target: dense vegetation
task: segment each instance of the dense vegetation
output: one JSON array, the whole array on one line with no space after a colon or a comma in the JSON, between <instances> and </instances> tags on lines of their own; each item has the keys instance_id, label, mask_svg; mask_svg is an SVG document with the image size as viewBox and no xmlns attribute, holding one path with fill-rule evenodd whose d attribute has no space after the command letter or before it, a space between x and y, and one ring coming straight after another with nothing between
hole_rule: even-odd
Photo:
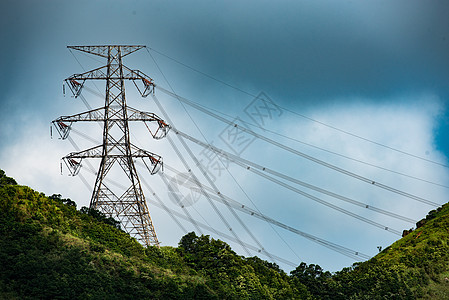
<instances>
[{"instance_id":1,"label":"dense vegetation","mask_svg":"<svg viewBox=\"0 0 449 300\"><path fill-rule=\"evenodd\" d=\"M368 261L361 263L357 263L334 274L322 270L319 266L302 264L295 270L291 272L291 276L307 286L309 292L319 299L449 299L449 204L445 204L437 210L433 210L422 220L417 223L417 229L396 242Z\"/></svg>"},{"instance_id":2,"label":"dense vegetation","mask_svg":"<svg viewBox=\"0 0 449 300\"><path fill-rule=\"evenodd\" d=\"M60 195L46 196L27 187L18 185L1 171L0 179L0 299L246 299L266 299L297 298L308 295L304 286L295 287L290 284L288 275L276 266L256 258L244 258L237 255L224 242L205 236L197 237L193 232L187 235L181 240L179 248L167 247L143 247L126 233L118 229L118 225L113 219L107 218L99 212L83 208L78 211L74 202L69 199L62 199Z\"/></svg>"},{"instance_id":3,"label":"dense vegetation","mask_svg":"<svg viewBox=\"0 0 449 300\"><path fill-rule=\"evenodd\" d=\"M356 264L333 274L324 270L318 265L302 263L288 275L275 264L264 261L257 257L246 258L238 255L224 242L205 236L198 236L192 232L182 238L177 248L169 247L153 247L145 248L120 229L119 223L97 211L84 208L77 210L74 202L59 195L46 196L27 187L17 185L16 181L0 170L0 299L234 299L414 299L418 298L437 299L449 298L449 205L432 212L418 224L416 229L368 261Z\"/></svg>"}]
</instances>

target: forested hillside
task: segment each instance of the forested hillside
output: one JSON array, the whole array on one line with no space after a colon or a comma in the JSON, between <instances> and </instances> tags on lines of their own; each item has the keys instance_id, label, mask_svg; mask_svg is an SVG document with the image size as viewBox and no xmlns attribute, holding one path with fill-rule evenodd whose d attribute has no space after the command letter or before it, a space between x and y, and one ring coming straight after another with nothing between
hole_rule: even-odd
<instances>
[{"instance_id":1,"label":"forested hillside","mask_svg":"<svg viewBox=\"0 0 449 300\"><path fill-rule=\"evenodd\" d=\"M25 186L18 186L12 178L6 177L2 170L0 185L0 299L219 299L283 299L304 298L309 295L303 285L291 285L289 276L275 265L266 262L257 258L244 258L236 255L225 242L204 236L198 237L193 233L188 234L181 240L179 248L167 247L145 249L136 240L117 228L117 224L100 213L83 208L79 212L76 208L75 203L58 195L48 197Z\"/></svg>"},{"instance_id":2,"label":"forested hillside","mask_svg":"<svg viewBox=\"0 0 449 300\"><path fill-rule=\"evenodd\" d=\"M115 220L105 217L102 213L84 208L77 210L75 203L56 194L48 197L25 186L21 186L0 171L0 299L241 299L449 299L449 205L432 212L418 224L419 227L368 261L354 265L332 274L323 270L318 265L302 263L288 275L276 265L255 257L247 258L238 255L224 242L205 236L198 236L193 232L184 236L177 247L145 248L123 231Z\"/></svg>"}]
</instances>

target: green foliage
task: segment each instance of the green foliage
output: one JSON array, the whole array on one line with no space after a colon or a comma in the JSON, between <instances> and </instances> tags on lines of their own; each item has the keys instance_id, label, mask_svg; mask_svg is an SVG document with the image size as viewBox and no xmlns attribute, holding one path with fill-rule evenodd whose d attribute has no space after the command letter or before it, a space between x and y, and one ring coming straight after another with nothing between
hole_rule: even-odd
<instances>
[{"instance_id":1,"label":"green foliage","mask_svg":"<svg viewBox=\"0 0 449 300\"><path fill-rule=\"evenodd\" d=\"M332 285L331 279L332 275L329 271L325 271L318 265L312 264L308 265L303 262L294 270L290 272L293 281L297 286L298 282L306 286L309 292L315 296L321 298L331 299L335 291L333 290Z\"/></svg>"},{"instance_id":2,"label":"green foliage","mask_svg":"<svg viewBox=\"0 0 449 300\"><path fill-rule=\"evenodd\" d=\"M108 224L118 229L121 229L120 224L120 222L111 217L107 217L105 214L98 210L92 208L82 207L80 210L80 212L88 215L91 216L97 220L106 224ZM69 202L63 202L67 205L72 205L70 202L73 202L69 199L63 199ZM75 206L76 208L76 203Z\"/></svg>"},{"instance_id":3,"label":"green foliage","mask_svg":"<svg viewBox=\"0 0 449 300\"><path fill-rule=\"evenodd\" d=\"M302 285L299 289L290 284L290 279L277 265L266 262L256 257L250 258L245 258L237 255L227 244L222 241L213 239L206 235L198 236L193 232L186 235L180 240L177 251L186 263L201 274L206 275L211 281L211 288L216 292L220 299L298 299L307 297L309 294Z\"/></svg>"},{"instance_id":4,"label":"green foliage","mask_svg":"<svg viewBox=\"0 0 449 300\"><path fill-rule=\"evenodd\" d=\"M332 275L313 264L308 266L303 263L291 273L292 281L304 284L312 295L319 299L415 299L419 298L434 299L446 298L449 293L449 266L449 203L442 207L429 213L422 223L421 227L405 236L370 260L365 262L356 264Z\"/></svg>"},{"instance_id":5,"label":"green foliage","mask_svg":"<svg viewBox=\"0 0 449 300\"><path fill-rule=\"evenodd\" d=\"M276 265L255 257L246 258L238 255L224 242L204 235L198 236L192 232L182 237L177 248L169 247L143 247L126 233L120 230L118 222L97 211L83 207L78 211L74 202L57 194L48 197L25 186L19 186L14 179L8 177L0 169L0 299L241 299L442 299L449 295L449 204L430 212L417 230L413 231L366 262L358 263L333 274L323 270L319 265L302 263L288 275Z\"/></svg>"},{"instance_id":6,"label":"green foliage","mask_svg":"<svg viewBox=\"0 0 449 300\"><path fill-rule=\"evenodd\" d=\"M0 298L17 299L65 299L210 299L289 299L300 298L301 293L308 295L304 287L300 292L290 284L290 279L277 265L268 263L257 258L246 259L237 255L226 243L204 236L198 237L192 232L181 239L179 248L165 247L143 247L126 233L116 228L116 223L97 211L84 208L77 212L75 202L63 198L58 193L48 197L27 187L9 184L0 187L0 276Z\"/></svg>"},{"instance_id":7,"label":"green foliage","mask_svg":"<svg viewBox=\"0 0 449 300\"><path fill-rule=\"evenodd\" d=\"M17 185L17 182L12 178L11 177L7 177L4 171L0 169L0 187L8 185Z\"/></svg>"},{"instance_id":8,"label":"green foliage","mask_svg":"<svg viewBox=\"0 0 449 300\"><path fill-rule=\"evenodd\" d=\"M52 194L54 195L47 197L50 199L58 201L68 206L74 207L76 210L76 203L70 199L68 198L66 199L62 198L61 194Z\"/></svg>"},{"instance_id":9,"label":"green foliage","mask_svg":"<svg viewBox=\"0 0 449 300\"><path fill-rule=\"evenodd\" d=\"M207 280L197 275L187 267L187 271L183 272L183 268L178 268L179 272L175 274L171 270L173 266L166 262L166 268L155 265L147 255L147 250L126 233L104 222L104 218L97 214L79 212L71 202L56 195L48 197L34 191L27 187L14 185L0 186L0 266L0 299L172 299L215 298L215 293L206 285ZM170 258L174 257L176 252L172 251ZM177 262L183 261L178 257Z\"/></svg>"}]
</instances>

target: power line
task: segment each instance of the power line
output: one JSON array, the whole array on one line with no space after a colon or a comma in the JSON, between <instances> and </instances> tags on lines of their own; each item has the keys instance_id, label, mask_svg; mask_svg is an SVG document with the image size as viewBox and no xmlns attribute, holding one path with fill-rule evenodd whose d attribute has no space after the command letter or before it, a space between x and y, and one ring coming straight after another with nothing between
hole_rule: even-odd
<instances>
[{"instance_id":1,"label":"power line","mask_svg":"<svg viewBox=\"0 0 449 300\"><path fill-rule=\"evenodd\" d=\"M260 129L264 131L272 134L307 146L325 152L350 160L372 167L395 174L412 179L430 184L448 189L449 189L449 186L431 181L407 174L393 170L380 166L367 162L333 151L302 141L296 138L290 137L280 133L249 122L242 120L238 120L246 125ZM197 105L207 110L214 112L218 114L232 119L233 117L231 115L224 113L212 108L191 100L188 100ZM161 88L157 87L159 89Z\"/></svg>"},{"instance_id":2,"label":"power line","mask_svg":"<svg viewBox=\"0 0 449 300\"><path fill-rule=\"evenodd\" d=\"M238 120L246 125L260 129L270 133L281 137L321 151L329 153L355 162L379 169L385 171L398 175L429 184L437 186L444 188L449 189L449 186L439 183L407 174L402 172L397 171L358 159L333 151L320 147L280 133L249 122L242 120ZM230 118L234 118L228 114L222 112L212 108L191 100L188 100L193 103L206 109L214 112L221 115ZM101 94L88 87L83 87L88 91L97 96L103 97ZM86 104L86 100L82 101ZM158 89L161 87L157 87ZM260 99L264 101L266 100Z\"/></svg>"},{"instance_id":3,"label":"power line","mask_svg":"<svg viewBox=\"0 0 449 300\"><path fill-rule=\"evenodd\" d=\"M199 162L182 138L178 137L181 143L195 163L203 175L212 187L218 192L218 188L211 179L210 177ZM254 241L258 244L261 249L263 249L263 247L256 237L253 234L249 228L243 222L235 212L229 205L228 207L229 210L234 217ZM162 71L157 62L151 54L147 48L147 51L150 56L161 74L167 83L171 90L175 93L173 88L163 72ZM182 102L180 102L184 109L187 114L197 129L206 141L208 140L206 138L199 127L189 113ZM152 96L155 102L163 113L168 119L168 116L163 108L154 94ZM227 224L226 219L222 220ZM174 124L170 121L169 121L172 125ZM231 230L230 226L227 227ZM233 232L234 236L236 234Z\"/></svg>"},{"instance_id":4,"label":"power line","mask_svg":"<svg viewBox=\"0 0 449 300\"><path fill-rule=\"evenodd\" d=\"M365 259L369 259L369 256L360 252L344 247L323 239L317 237L299 230L295 228L282 223L265 215L260 212L250 208L228 197L223 194L218 194L211 188L201 184L197 182L192 182L202 188L202 189L210 191L209 197L217 201L222 202L225 200L227 204L233 207L238 210L260 219L266 222L270 223L306 238L330 249L357 260L361 258ZM170 166L165 166L170 170L181 176L186 176Z\"/></svg>"},{"instance_id":5,"label":"power line","mask_svg":"<svg viewBox=\"0 0 449 300\"><path fill-rule=\"evenodd\" d=\"M213 117L222 122L234 127L238 127L241 130L275 146L284 150L331 169L369 184L389 191L403 196L429 205L435 207L440 205L440 204L412 194L400 190L365 177L336 166L292 148L278 142L239 125L202 107L187 99L160 87L156 87L165 93L174 97L196 109L205 113Z\"/></svg>"},{"instance_id":6,"label":"power line","mask_svg":"<svg viewBox=\"0 0 449 300\"><path fill-rule=\"evenodd\" d=\"M279 108L286 111L305 119L329 128L362 140L385 148L420 160L447 168L449 168L449 165L448 165L431 160L411 153L398 149L392 147L379 142L374 141L364 137L325 123L312 118L289 109L276 104L275 105ZM155 49L150 47L149 49L185 67L206 77L226 86L249 96L256 98L257 96L234 85L228 83L213 76L199 70L178 60L167 55Z\"/></svg>"},{"instance_id":7,"label":"power line","mask_svg":"<svg viewBox=\"0 0 449 300\"><path fill-rule=\"evenodd\" d=\"M198 224L192 217L184 205L180 205L188 219L189 219L189 222L193 224L200 234L203 234ZM74 128L70 128L72 132L96 144L99 142L94 139L80 131ZM279 233L272 227L273 225L269 223L273 230L284 243L292 252L299 260L301 258L297 254ZM177 146L175 145L171 139L168 139L178 157L183 161L183 163L187 165L187 163L183 157ZM168 189L173 189L172 185L167 181L163 173L158 173L163 180ZM182 202L178 197L177 193L171 193L176 198L177 204ZM90 167L90 172L96 175L93 167L91 166L89 161L87 161ZM76 149L79 150L79 148L69 136L69 139ZM123 186L113 181L112 183L121 188L125 188ZM206 219L205 220L197 210L197 212L204 221L210 227ZM264 248L259 244L258 252L260 252ZM144 184L149 188L148 184L141 178ZM142 165L138 160L135 164ZM109 179L108 182L111 182ZM256 209L260 212L257 208Z\"/></svg>"},{"instance_id":8,"label":"power line","mask_svg":"<svg viewBox=\"0 0 449 300\"><path fill-rule=\"evenodd\" d=\"M205 191L201 190L202 194L207 198L209 203L212 207L215 212L219 217L226 227L239 242L240 246L246 251L248 255L251 255L247 248L246 248L241 240L234 231L229 223L222 214L212 201ZM203 169L201 165L198 161L195 156L190 149L182 139L180 139L181 143L186 150L194 161L200 170L203 175L208 178L207 174ZM191 173L195 181L195 182L199 182L198 178L188 165L186 161L182 158L182 161L186 170ZM172 123L165 111L155 97L155 103L156 103L163 114L172 125ZM178 148L174 144L174 143L170 137L166 137L174 149ZM177 153L181 153L178 150ZM181 155L179 158L183 156Z\"/></svg>"},{"instance_id":9,"label":"power line","mask_svg":"<svg viewBox=\"0 0 449 300\"><path fill-rule=\"evenodd\" d=\"M219 192L218 193L198 181L186 177L187 175L183 174L165 163L165 168L175 173L180 176L184 177L190 181L203 191L202 194L211 199L230 205L236 209L251 215L251 216L255 216L271 225L275 225L298 234L297 230L293 230L288 226L272 219L264 215L257 209L257 211L253 210L246 206L234 200ZM260 169L269 173L273 173L275 171L248 161L217 148L211 145L207 145L192 137L175 129L172 130L177 134L179 134L185 138L204 147L209 147L218 154L219 154L233 161L246 169L248 167L242 164L242 162L249 163L247 164ZM398 235L402 234L399 231L357 215L351 212L345 210L309 194L299 192L299 194L332 208L372 225ZM290 186L290 188L286 186L279 181L261 173L262 172L256 173L258 175L295 192L300 191ZM368 208L378 212L382 213L407 221L416 222L410 219L369 206ZM194 225L200 233L202 233L199 228L201 223L196 222L189 213L185 211L186 217L182 217ZM324 245L322 242L317 242L321 245L352 258L359 259L360 257L352 256L346 252L337 251L334 247ZM175 151L179 153L179 149L173 144ZM165 180L164 181L167 187L169 187L169 183ZM266 251L263 249L259 248L257 252ZM171 137L167 136L167 140L171 141ZM165 175L161 174L160 175L163 180ZM310 239L307 235L301 235L309 239ZM354 254L360 252L352 250ZM206 189L211 193L205 193ZM311 239L312 241L316 241L316 239ZM144 181L143 183L147 185ZM353 200L351 201L358 202Z\"/></svg>"},{"instance_id":10,"label":"power line","mask_svg":"<svg viewBox=\"0 0 449 300\"><path fill-rule=\"evenodd\" d=\"M341 254L341 252L346 253L345 255L352 255L352 258L358 259L359 258L358 252L350 251L348 252L344 250L344 247L337 247L328 242L327 243L315 237L311 236L304 233L303 236L307 237L308 236L308 238L314 240L320 244L332 249L340 249L338 250ZM220 196L215 196L218 200L219 198L222 203L226 204ZM260 215L260 211L259 214L259 218L260 218L267 220L265 216ZM220 193L217 188L215 186L214 189L216 192L218 191L218 195L220 195ZM242 241L235 236L236 239L242 243ZM230 211L235 213L233 209L230 209ZM259 247L259 253L264 248L260 249ZM204 174L206 178L207 173L202 173ZM86 104L87 101L82 101ZM229 209L231 206L227 205ZM244 227L247 225L243 224L241 225L245 225ZM186 149L188 152L190 151ZM186 111L188 114L187 110Z\"/></svg>"},{"instance_id":11,"label":"power line","mask_svg":"<svg viewBox=\"0 0 449 300\"><path fill-rule=\"evenodd\" d=\"M176 133L206 148L210 148L215 152L227 158L230 158L239 165L245 168L250 169L249 165L257 168L274 175L306 187L333 197L362 207L412 223L416 223L416 220L414 220L397 215L354 200L328 191L303 182L275 171L248 161L226 152L210 145L204 143L186 134L175 129ZM370 220L336 206L321 199L313 196L270 177L265 174L252 170L251 171L271 181L291 190L317 202L339 211L367 223L386 230L395 234L402 235L399 231ZM242 165L242 161L247 165L249 166Z\"/></svg>"},{"instance_id":12,"label":"power line","mask_svg":"<svg viewBox=\"0 0 449 300\"><path fill-rule=\"evenodd\" d=\"M247 167L239 161L234 161L235 163L248 170L254 173L271 181L276 184L288 189L296 193L314 201L321 204L338 211L366 223L376 227L380 228L389 232L400 236L401 232L399 231L366 218L337 206L322 199L314 196L275 178L268 175L267 174L253 168Z\"/></svg>"},{"instance_id":13,"label":"power line","mask_svg":"<svg viewBox=\"0 0 449 300\"><path fill-rule=\"evenodd\" d=\"M185 213L192 224L193 224L200 234L203 234L197 222L195 222L190 214L184 205L182 205L183 212ZM169 191L172 190L173 192L173 188L171 185L162 173L160 176ZM180 203L180 199L179 201L178 196L176 193L172 193L177 199L178 203Z\"/></svg>"},{"instance_id":14,"label":"power line","mask_svg":"<svg viewBox=\"0 0 449 300\"><path fill-rule=\"evenodd\" d=\"M148 200L153 205L163 209L175 220L179 223L177 218L182 219L189 222L195 221L197 225L219 236L223 237L228 240L235 241L233 242L238 242L234 237L222 232L217 230L209 225L204 224L198 221L191 220L187 218L178 212L165 206L162 201L158 201ZM279 261L296 268L297 264L288 260L273 254L267 251L262 251L257 247L245 242L243 242L247 248L258 252L267 256L268 257L272 257ZM160 200L156 193L153 192L152 194L155 198ZM185 229L184 232L188 232Z\"/></svg>"},{"instance_id":15,"label":"power line","mask_svg":"<svg viewBox=\"0 0 449 300\"><path fill-rule=\"evenodd\" d=\"M219 155L229 160L234 162L240 166L248 170L255 168L259 170L281 178L291 182L302 186L338 199L382 214L411 223L416 223L417 221L385 210L378 208L372 206L340 195L318 187L304 182L292 177L263 166L255 163L223 150L211 145L206 144L193 137L174 128L173 131L178 134L191 141L205 148L209 149L213 151Z\"/></svg>"},{"instance_id":16,"label":"power line","mask_svg":"<svg viewBox=\"0 0 449 300\"><path fill-rule=\"evenodd\" d=\"M84 76L86 74L76 75L73 76L69 79L72 86L69 86L77 97L80 93L81 89L86 79L101 79L104 77L107 81L107 88L106 90L108 94L108 89L118 89L123 97L124 100L124 93L123 81L121 85L117 84L111 86L109 85L110 81L110 62L118 62L120 72L114 69L111 71L115 75L120 75L119 79L114 78L114 82L118 80L123 80L125 77L122 71L123 66L122 65L122 55L120 46L107 46L107 48L104 46L94 46L90 47L80 46L70 46L69 49L73 48L74 49L105 57L108 59L107 72L107 76L102 72L95 73L95 70L87 72L91 75ZM126 162L121 160L121 166L124 171L128 171L128 176L134 185L134 194L137 195L143 194L140 189L140 183L136 174L135 177L133 171L137 173L135 169L134 163L132 159L128 158ZM105 162L110 163L104 167L105 163L104 157L106 152L104 150L109 143L105 143L105 137L111 138L110 143L116 142L113 147L124 147L116 141L114 139L113 141L111 135L106 135L107 129L106 122L108 115L108 111L109 106L105 104L105 119L104 121L105 125L103 143L103 158L102 163L100 167L100 171L102 170L101 168L108 170L107 168L115 162L115 160L109 160ZM151 79L147 78L142 78L143 74L140 74L140 71L136 71L130 70L131 72L127 79L142 79L142 81L147 83L154 88L154 84L153 84ZM129 141L129 135L126 114L126 106L124 110L123 107L125 105L123 100L121 108L124 112L123 115L124 129L122 130L124 134L125 140ZM241 221L232 208L228 207L233 214L246 231L250 234L253 239L261 246L257 240L246 225ZM231 226L227 221L222 215L220 211L216 210L217 213L227 227L238 240L241 240L237 236L235 232L233 232ZM124 56L135 51L142 48L144 46L125 46L127 47L123 55ZM105 194L109 194L113 193L110 190L106 191L107 187L104 186L100 180L100 185L97 186L98 178L95 185L95 190L103 188L105 189L104 193L98 193L102 195ZM151 219L150 223L152 231L152 235L157 245L158 243L154 230L152 226ZM209 180L212 185L213 183L208 176L200 166L200 169L204 176ZM155 60L155 62L159 70L166 80L167 84L171 85L170 84ZM133 193L128 189L123 195L127 197ZM250 253L245 247L241 242L241 244L243 249L247 251L248 255L250 255ZM115 55L111 55L111 51L115 51L119 54ZM106 48L108 53L106 57L103 51ZM103 178L103 172L98 172L98 176L102 175L101 180ZM86 106L88 106L87 100L86 102L84 98L82 98ZM91 204L97 202L94 202L94 196L92 196ZM78 78L82 80L82 83L77 82ZM82 66L76 57L74 56L78 63ZM115 98L111 97L112 101L115 101ZM187 148L189 154L192 152ZM128 148L129 151L126 151L127 154L131 152ZM136 185L139 190L140 191L136 191ZM123 123L116 123L120 126ZM138 187L134 182L138 182ZM147 91L148 87L147 87L144 92ZM106 97L106 101L108 101L108 97ZM88 155L92 155L89 151ZM105 174L108 172L106 170L104 173ZM211 201L212 206L216 206L212 203ZM135 78L131 76L138 76ZM106 155L108 159L111 158ZM129 164L131 167L127 168ZM165 182L167 185L168 187L168 182ZM98 203L104 203L99 201L98 201ZM78 164L79 166L79 162L75 162ZM118 200L122 200L119 197ZM190 115L189 116L194 122ZM164 181L165 177L162 178ZM139 89L137 85L135 86ZM188 115L188 111L186 110L186 111ZM111 123L114 125L115 123ZM128 145L128 143L125 144ZM182 144L185 145L185 143ZM146 206L146 204L143 205Z\"/></svg>"},{"instance_id":17,"label":"power line","mask_svg":"<svg viewBox=\"0 0 449 300\"><path fill-rule=\"evenodd\" d=\"M252 233L247 227L240 219L230 207L230 211L240 224L250 236L259 246L259 247L263 249L263 247L256 237ZM257 206L243 189L242 187L230 172L225 168L226 170L239 188L257 210ZM205 141L208 142L205 136L202 131L196 123L184 105L181 101L179 101L192 122L200 133ZM147 48L147 51L153 61L165 80L172 91L174 92L173 88L162 71L154 57L151 54ZM272 228L278 235L292 252L297 256L294 250L288 244L276 231L272 226ZM219 158L220 163L225 166L223 161ZM210 181L210 178L207 179Z\"/></svg>"}]
</instances>

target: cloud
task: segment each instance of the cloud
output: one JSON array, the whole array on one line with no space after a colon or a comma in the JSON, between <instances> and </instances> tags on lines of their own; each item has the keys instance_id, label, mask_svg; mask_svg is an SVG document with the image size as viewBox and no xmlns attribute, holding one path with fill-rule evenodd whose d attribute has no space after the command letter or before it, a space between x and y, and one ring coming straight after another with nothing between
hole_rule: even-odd
<instances>
[{"instance_id":1,"label":"cloud","mask_svg":"<svg viewBox=\"0 0 449 300\"><path fill-rule=\"evenodd\" d=\"M5 29L1 34L10 46L1 49L2 77L0 167L17 180L47 194L59 193L83 205L89 205L90 191L80 179L60 175L59 159L73 150L69 142L48 139L48 122L60 115L68 115L86 110L82 102L60 96L60 80L81 71L78 61L87 69L99 63L76 53L74 60L65 47L69 44L136 43L146 44L184 63L253 94L262 90L278 104L326 123L389 146L446 164L448 160L438 147L444 144L447 130L438 126L447 115L447 82L449 66L446 57L449 49L447 1L435 1L430 5L421 1L375 1L353 2L307 1L210 3L181 1L152 3L134 2L124 8L117 3L58 3L26 1L21 3L5 2L1 4L8 12L1 21ZM288 224L338 243L374 255L378 245L386 246L398 237L303 198L231 164L230 172L261 211ZM447 169L335 131L284 112L282 116L268 122L267 128L341 154L426 180L448 185ZM240 154L246 158L296 177L383 208L415 218L423 217L430 207L414 202L346 177L257 140ZM152 52L159 66L145 52L128 57L125 63L155 78L157 85L168 88L165 76L176 92L215 109L249 121L244 109L253 99L183 67L167 58ZM304 152L375 180L438 202L444 202L447 189L358 163L284 139L263 130L257 131ZM176 126L201 140L197 125L208 140L225 149L230 150L220 137L226 125L186 107L195 123L176 100L157 94ZM283 230L278 231L303 260L334 271L353 262ZM269 251L294 261L299 260L269 226L244 214L243 219ZM165 162L184 172L183 166L167 141L151 142L145 130L133 128L133 139L137 145L163 156ZM175 246L182 233L162 209L149 207L161 242ZM189 209L195 217L229 233L207 202L202 200ZM393 228L404 229L411 226L326 197L326 200ZM252 203L225 172L217 183L221 191L248 205ZM167 189L159 177L143 177L162 199L173 208L180 210L168 197ZM132 107L161 114L149 99L129 103ZM224 206L217 204L241 236L248 237ZM95 176L83 170L82 174L91 186ZM201 147L191 145L193 153L201 158ZM92 134L92 130L77 123L76 129ZM91 106L101 106L103 102L91 102ZM72 137L84 148L76 134ZM188 157L180 144L176 142L181 151ZM240 254L244 251L233 243ZM93 138L102 140L96 132ZM124 22L110 22L116 18ZM164 73L159 75L158 66Z\"/></svg>"},{"instance_id":2,"label":"cloud","mask_svg":"<svg viewBox=\"0 0 449 300\"><path fill-rule=\"evenodd\" d=\"M332 104L309 108L308 115L317 120L389 146L443 163L445 158L435 147L434 134L435 121L444 104L434 95L422 95L415 98L401 97L385 99L379 103L371 100L357 99L336 102ZM230 165L230 172L252 200L250 202L226 172L215 181L221 192L251 207L253 201L260 211L286 224L336 243L371 255L375 254L379 245L387 246L399 237L378 228L373 227L275 185L235 165ZM89 205L90 191L80 179L59 175L59 159L74 149L65 141L48 139L48 125L30 117L17 133L17 141L4 147L0 156L0 164L9 176L15 177L19 183L28 185L47 194L59 193L78 202L78 206ZM412 218L422 218L432 207L373 187L280 150L261 141L257 140L241 153L243 157L302 180L383 209ZM447 169L389 150L284 112L283 114L267 121L266 128L349 157L413 176L447 185L449 181ZM282 229L276 229L296 254L287 248L270 226L250 216L238 213L250 229L270 252L292 261L299 262L297 256L309 263L317 263L326 269L337 270L350 264L350 260ZM367 166L265 133L269 136L310 155L380 182L439 203L445 202L446 189L392 173ZM132 139L140 146L163 156L164 161L183 172L184 168L167 141L151 142L145 130L135 128ZM174 226L173 222L164 211L149 205L150 211L160 239L164 244L175 245L184 232ZM398 230L410 228L413 224L398 221L328 197L310 192L325 200L364 217ZM189 208L196 220L211 224L221 231L228 232L206 199L201 199ZM229 147L218 137L227 125L198 115L197 125L204 129L207 139L216 145L230 151ZM202 139L182 108L164 98L164 106L180 128L198 138ZM148 183L167 206L182 213L181 209L170 199L165 185L158 177L143 176L143 180ZM247 241L252 241L225 206L217 202L217 206L236 232ZM239 108L234 108L240 118L250 121L244 110L250 101L241 103ZM91 186L95 177L83 168L81 175L85 177ZM176 142L191 166L195 165L180 144ZM201 148L190 144L194 154L201 158ZM146 197L151 200L156 199L144 185ZM239 253L245 254L236 242L230 242ZM181 221L188 230L195 230L194 226ZM202 182L208 183L200 172L196 171ZM79 137L71 134L78 144ZM166 169L166 175L173 175Z\"/></svg>"},{"instance_id":3,"label":"cloud","mask_svg":"<svg viewBox=\"0 0 449 300\"><path fill-rule=\"evenodd\" d=\"M0 154L0 167L5 170L8 175L16 179L19 184L29 186L38 191L43 192L48 195L59 194L77 201L79 205L88 205L88 201L78 201L83 198L85 188L73 184L72 178L60 175L60 158L65 155L64 151L70 149L55 140L50 139L48 125L37 122L32 126L29 125L20 129L20 134L18 139L13 143L4 146Z\"/></svg>"},{"instance_id":4,"label":"cloud","mask_svg":"<svg viewBox=\"0 0 449 300\"><path fill-rule=\"evenodd\" d=\"M254 175L245 169L231 165L229 170L245 192L241 192L227 173L220 175L216 183L221 192L251 207L252 203L246 198L247 194L263 213L299 229L371 255L375 254L379 245L386 247L399 237L330 209ZM404 102L401 97L383 101L381 105L368 101L359 100L347 101L347 105L340 104L309 111L313 118L370 139L382 144L428 158L440 163L444 163L444 156L435 149L433 131L436 119L442 105L440 100L432 95L424 95ZM423 217L432 207L359 181L280 150L261 141L256 141L242 153L242 157L282 172L291 176L375 207L417 220ZM266 125L289 136L331 151L384 168L448 186L448 177L447 169L341 133L315 123L298 121L298 117L284 115ZM445 202L446 188L362 164L280 138L282 142L303 152L375 181L441 204ZM316 245L304 246L305 239L280 230L288 242L302 258L311 263L317 258L320 265L335 270L349 264L347 260L341 258L338 254L319 251L320 255L315 257ZM312 192L307 191L340 207L400 232L413 226L413 224L401 221ZM251 230L259 233L263 240L270 240L267 250L272 252L281 251L285 257L295 260L293 253L271 246L281 242L271 229L260 231L257 226L265 226L250 220ZM203 218L215 220L216 227L225 230L204 197L192 206L200 210ZM217 142L218 146L230 151L229 147L216 136L208 136L209 140ZM200 149L193 147L195 154L201 157ZM166 162L177 158L166 154ZM220 125L213 125L217 130L217 135L220 131ZM246 235L236 224L239 234ZM207 125L198 120L200 128ZM235 219L229 215L231 222L237 224ZM201 175L201 182L208 183ZM226 211L225 207L217 205Z\"/></svg>"},{"instance_id":5,"label":"cloud","mask_svg":"<svg viewBox=\"0 0 449 300\"><path fill-rule=\"evenodd\" d=\"M217 17L212 13L205 14L202 9L181 17L187 24L177 35L184 47L180 53L168 53L209 73L246 89L256 86L275 96L294 97L310 104L317 100L328 101L336 97L349 95L381 99L399 90L412 91L416 89L433 89L437 86L443 89L444 83L441 79L447 77L447 63L445 59L449 44L443 41L447 31L446 17L441 13L447 5L440 1L435 7L417 2L402 2L383 6L373 2L355 3L331 3L319 1L312 3L299 3L256 5L246 2L225 10L227 14Z\"/></svg>"}]
</instances>

